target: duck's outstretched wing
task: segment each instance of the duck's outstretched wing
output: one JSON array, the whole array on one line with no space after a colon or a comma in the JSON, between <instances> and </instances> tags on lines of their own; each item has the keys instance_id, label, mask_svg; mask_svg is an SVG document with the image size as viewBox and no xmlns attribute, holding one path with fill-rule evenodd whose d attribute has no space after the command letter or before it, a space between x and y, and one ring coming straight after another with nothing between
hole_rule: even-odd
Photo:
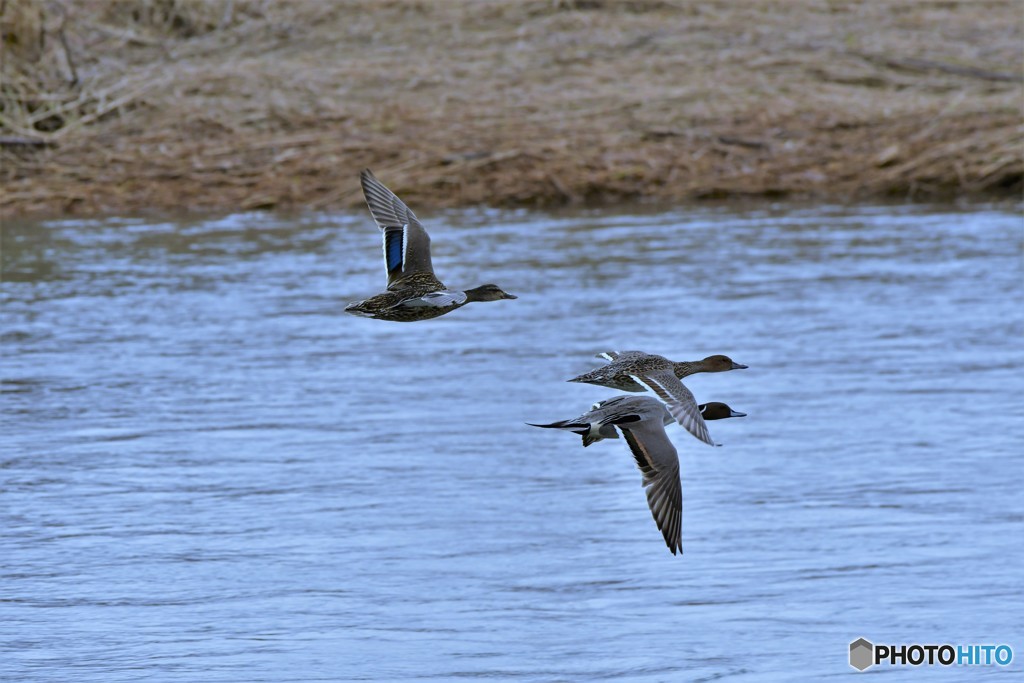
<instances>
[{"instance_id":1,"label":"duck's outstretched wing","mask_svg":"<svg viewBox=\"0 0 1024 683\"><path fill-rule=\"evenodd\" d=\"M636 374L631 376L636 382L651 391L666 404L669 412L676 421L695 437L711 446L715 446L694 396L671 371L662 371L645 375Z\"/></svg>"},{"instance_id":2,"label":"duck's outstretched wing","mask_svg":"<svg viewBox=\"0 0 1024 683\"><path fill-rule=\"evenodd\" d=\"M378 180L368 168L361 172L360 177L363 193L372 216L383 232L383 249L389 287L413 273L433 273L430 251L430 239L427 233L412 211L391 191Z\"/></svg>"},{"instance_id":3,"label":"duck's outstretched wing","mask_svg":"<svg viewBox=\"0 0 1024 683\"><path fill-rule=\"evenodd\" d=\"M682 553L681 536L682 498L678 454L659 421L645 420L636 424L620 427L623 435L643 476L643 483L651 513L668 547L673 554Z\"/></svg>"}]
</instances>

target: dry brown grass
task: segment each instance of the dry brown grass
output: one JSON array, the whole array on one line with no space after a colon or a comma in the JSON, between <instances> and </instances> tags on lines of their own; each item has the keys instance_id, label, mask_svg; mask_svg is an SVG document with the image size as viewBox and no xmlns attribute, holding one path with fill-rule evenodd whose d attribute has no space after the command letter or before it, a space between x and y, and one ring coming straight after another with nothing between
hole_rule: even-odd
<instances>
[{"instance_id":1,"label":"dry brown grass","mask_svg":"<svg viewBox=\"0 0 1024 683\"><path fill-rule=\"evenodd\" d=\"M1021 2L793 1L784 3L580 0L457 2L272 2L266 0L2 0L3 69L0 90L0 206L7 214L313 206L332 207L358 203L357 169L368 166L415 205L533 205L742 196L833 198L1019 196L1024 172L1021 107L1024 22Z\"/></svg>"}]
</instances>

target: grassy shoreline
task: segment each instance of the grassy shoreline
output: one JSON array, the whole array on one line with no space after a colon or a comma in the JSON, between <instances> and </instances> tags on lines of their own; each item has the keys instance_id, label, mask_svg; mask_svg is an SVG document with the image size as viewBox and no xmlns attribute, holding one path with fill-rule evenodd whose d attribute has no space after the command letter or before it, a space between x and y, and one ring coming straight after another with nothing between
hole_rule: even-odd
<instances>
[{"instance_id":1,"label":"grassy shoreline","mask_svg":"<svg viewBox=\"0 0 1024 683\"><path fill-rule=\"evenodd\" d=\"M0 208L5 216L350 207L359 204L358 169L367 166L416 207L594 205L650 199L671 202L741 197L839 200L1019 198L1023 185L1024 17L1017 2L794 2L788 3L613 1L276 3L259 0L84 0L75 4L7 0L3 5L3 85L0 100Z\"/></svg>"}]
</instances>

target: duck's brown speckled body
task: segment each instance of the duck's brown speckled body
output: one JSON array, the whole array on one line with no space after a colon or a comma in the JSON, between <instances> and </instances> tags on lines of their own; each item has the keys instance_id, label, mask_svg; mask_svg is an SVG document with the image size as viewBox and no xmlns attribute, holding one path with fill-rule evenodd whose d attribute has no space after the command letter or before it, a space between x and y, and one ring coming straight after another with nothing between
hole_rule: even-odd
<instances>
[{"instance_id":1,"label":"duck's brown speckled body","mask_svg":"<svg viewBox=\"0 0 1024 683\"><path fill-rule=\"evenodd\" d=\"M699 372L716 372L746 368L725 356L712 356L696 362L673 362L661 356L637 351L609 352L598 355L612 362L607 365L574 378L568 381L596 384L626 391L652 391L666 404L670 414L695 437L710 445L714 445L694 396L681 382L680 378Z\"/></svg>"},{"instance_id":2,"label":"duck's brown speckled body","mask_svg":"<svg viewBox=\"0 0 1024 683\"><path fill-rule=\"evenodd\" d=\"M351 314L378 319L405 322L424 320L441 316L474 301L489 301L517 298L492 284L465 290L450 290L434 275L430 254L430 238L414 214L401 200L366 169L361 174L361 182L365 198L371 213L383 233L383 244L388 283L386 291L364 300L348 304L345 310Z\"/></svg>"},{"instance_id":3,"label":"duck's brown speckled body","mask_svg":"<svg viewBox=\"0 0 1024 683\"><path fill-rule=\"evenodd\" d=\"M693 374L704 372L722 372L737 369L744 369L748 367L735 362L726 355L713 355L698 361L673 362L661 356L637 351L614 352L610 351L596 356L611 362L609 364L578 376L568 381L594 384L622 391L641 392L646 389L632 378L635 373L656 372L669 369L680 380Z\"/></svg>"}]
</instances>

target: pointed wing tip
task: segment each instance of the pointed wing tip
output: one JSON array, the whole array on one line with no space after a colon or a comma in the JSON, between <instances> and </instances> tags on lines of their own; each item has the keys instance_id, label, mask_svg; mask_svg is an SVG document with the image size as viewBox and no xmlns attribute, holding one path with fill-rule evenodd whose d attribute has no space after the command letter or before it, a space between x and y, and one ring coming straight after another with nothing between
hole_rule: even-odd
<instances>
[{"instance_id":1,"label":"pointed wing tip","mask_svg":"<svg viewBox=\"0 0 1024 683\"><path fill-rule=\"evenodd\" d=\"M664 387L637 374L630 374L632 379L647 390L655 394L658 399L668 407L670 413L677 423L698 440L711 446L716 446L709 433L698 408L695 415L687 415L685 405L666 391ZM658 388L662 389L666 395L659 392ZM695 400L692 407L697 408ZM688 400L693 400L691 393ZM690 392L683 386L684 391ZM673 403L677 405L673 408Z\"/></svg>"},{"instance_id":2,"label":"pointed wing tip","mask_svg":"<svg viewBox=\"0 0 1024 683\"><path fill-rule=\"evenodd\" d=\"M360 184L365 196L368 194L368 188L382 184L380 182L368 167L359 172L360 174Z\"/></svg>"},{"instance_id":3,"label":"pointed wing tip","mask_svg":"<svg viewBox=\"0 0 1024 683\"><path fill-rule=\"evenodd\" d=\"M368 197L369 187L379 183L379 182L369 168L362 169L359 174L360 180L360 186L367 201L369 204L369 195Z\"/></svg>"}]
</instances>

